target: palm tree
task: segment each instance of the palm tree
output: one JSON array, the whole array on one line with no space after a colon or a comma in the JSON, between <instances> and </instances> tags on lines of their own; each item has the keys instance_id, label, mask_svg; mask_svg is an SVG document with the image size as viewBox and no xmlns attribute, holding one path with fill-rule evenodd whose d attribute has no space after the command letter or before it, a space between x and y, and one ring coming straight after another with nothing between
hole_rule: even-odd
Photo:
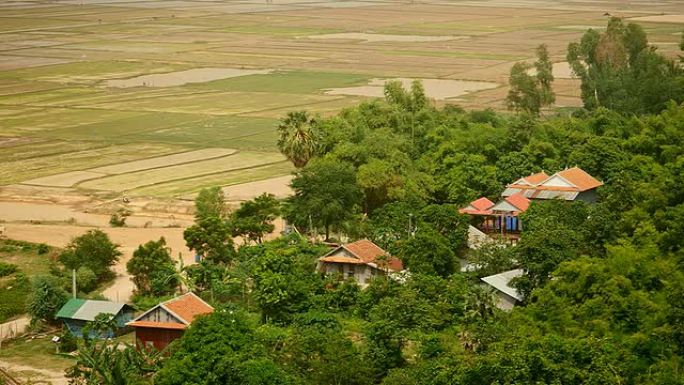
<instances>
[{"instance_id":1,"label":"palm tree","mask_svg":"<svg viewBox=\"0 0 684 385\"><path fill-rule=\"evenodd\" d=\"M319 145L319 134L315 126L316 121L305 111L290 112L283 118L278 126L279 139L278 140L278 146L282 154L286 156L297 168L302 168L315 156L318 151Z\"/></svg>"}]
</instances>

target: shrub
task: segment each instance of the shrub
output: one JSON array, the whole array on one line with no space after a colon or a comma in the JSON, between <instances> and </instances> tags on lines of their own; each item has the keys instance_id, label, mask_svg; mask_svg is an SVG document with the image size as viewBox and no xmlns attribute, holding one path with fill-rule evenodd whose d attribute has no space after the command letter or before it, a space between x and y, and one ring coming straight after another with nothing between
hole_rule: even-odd
<instances>
[{"instance_id":1,"label":"shrub","mask_svg":"<svg viewBox=\"0 0 684 385\"><path fill-rule=\"evenodd\" d=\"M46 244L42 243L37 246L37 252L40 256L49 252L49 246Z\"/></svg>"},{"instance_id":2,"label":"shrub","mask_svg":"<svg viewBox=\"0 0 684 385\"><path fill-rule=\"evenodd\" d=\"M90 292L96 288L98 281L96 274L88 267L80 267L77 271L76 278L78 289L86 293Z\"/></svg>"},{"instance_id":3,"label":"shrub","mask_svg":"<svg viewBox=\"0 0 684 385\"><path fill-rule=\"evenodd\" d=\"M56 313L68 301L68 295L61 286L58 279L51 276L40 276L35 278L32 286L27 305L27 310L32 318L32 323L40 320L44 320L48 322L54 322Z\"/></svg>"},{"instance_id":4,"label":"shrub","mask_svg":"<svg viewBox=\"0 0 684 385\"><path fill-rule=\"evenodd\" d=\"M124 227L127 217L131 215L132 213L128 210L122 208L122 209L117 210L110 218L109 224L113 227Z\"/></svg>"},{"instance_id":5,"label":"shrub","mask_svg":"<svg viewBox=\"0 0 684 385\"><path fill-rule=\"evenodd\" d=\"M0 262L0 277L5 277L10 275L13 274L18 271L18 267L16 265L8 263L2 262Z\"/></svg>"},{"instance_id":6,"label":"shrub","mask_svg":"<svg viewBox=\"0 0 684 385\"><path fill-rule=\"evenodd\" d=\"M60 337L59 346L59 351L62 353L69 353L75 351L77 348L77 341L75 337L65 328L64 329Z\"/></svg>"}]
</instances>

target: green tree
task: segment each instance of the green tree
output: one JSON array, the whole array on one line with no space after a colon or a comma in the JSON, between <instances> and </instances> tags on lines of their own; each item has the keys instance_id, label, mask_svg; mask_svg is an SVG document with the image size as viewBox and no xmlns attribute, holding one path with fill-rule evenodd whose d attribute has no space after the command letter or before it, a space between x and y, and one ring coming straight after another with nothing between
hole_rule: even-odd
<instances>
[{"instance_id":1,"label":"green tree","mask_svg":"<svg viewBox=\"0 0 684 385\"><path fill-rule=\"evenodd\" d=\"M227 211L224 194L222 188L217 186L215 187L205 188L200 191L195 199L195 218L197 222L211 218L217 218L222 219L226 217Z\"/></svg>"},{"instance_id":2,"label":"green tree","mask_svg":"<svg viewBox=\"0 0 684 385\"><path fill-rule=\"evenodd\" d=\"M232 236L233 229L229 222L217 217L209 217L201 220L197 223L187 228L184 232L184 238L189 249L194 251L204 259L217 263L230 263L235 255L235 250Z\"/></svg>"},{"instance_id":3,"label":"green tree","mask_svg":"<svg viewBox=\"0 0 684 385\"><path fill-rule=\"evenodd\" d=\"M296 111L294 112L289 112L280 122L278 126L278 147L283 155L294 164L295 167L300 168L304 167L319 151L321 140L321 135L317 127L315 119L309 116L306 111Z\"/></svg>"},{"instance_id":4,"label":"green tree","mask_svg":"<svg viewBox=\"0 0 684 385\"><path fill-rule=\"evenodd\" d=\"M339 227L347 220L351 219L358 210L361 195L356 183L355 171L351 166L332 159L324 159L318 159L296 173L291 185L294 191L294 195L286 200L285 217L289 222L304 228L310 228L311 225L324 228L326 239L329 239L331 227Z\"/></svg>"},{"instance_id":5,"label":"green tree","mask_svg":"<svg viewBox=\"0 0 684 385\"><path fill-rule=\"evenodd\" d=\"M131 259L127 262L126 267L128 272L132 277L131 279L136 286L136 290L137 294L145 296L162 296L174 293L178 283L174 280L165 279L175 272L175 265L170 255L170 250L166 245L166 240L162 237L157 241L150 241L140 246L134 251Z\"/></svg>"},{"instance_id":6,"label":"green tree","mask_svg":"<svg viewBox=\"0 0 684 385\"><path fill-rule=\"evenodd\" d=\"M265 193L251 200L241 203L240 208L234 211L231 216L231 222L233 226L233 236L242 236L246 242L255 241L253 242L262 243L264 235L272 233L275 228L273 222L280 214L280 203L273 194Z\"/></svg>"},{"instance_id":7,"label":"green tree","mask_svg":"<svg viewBox=\"0 0 684 385\"><path fill-rule=\"evenodd\" d=\"M445 277L450 275L457 270L456 268L457 264L454 253L450 247L446 238L433 230L427 229L422 229L417 232L415 236L408 239L400 245L400 256L406 266L411 272L435 275Z\"/></svg>"},{"instance_id":8,"label":"green tree","mask_svg":"<svg viewBox=\"0 0 684 385\"><path fill-rule=\"evenodd\" d=\"M254 326L243 312L238 310L226 310L213 313L195 320L192 328L188 330L180 340L177 349L155 376L155 384L166 385L197 383L209 385L241 385L245 384L264 385L280 385L295 384L294 378L277 365L267 354L266 350L257 337Z\"/></svg>"},{"instance_id":9,"label":"green tree","mask_svg":"<svg viewBox=\"0 0 684 385\"><path fill-rule=\"evenodd\" d=\"M510 72L509 84L510 88L507 98L507 103L509 108L517 111L521 111L537 116L543 107L553 104L555 101L555 95L552 89L553 75L553 66L550 61L548 51L546 45L542 44L537 49L537 61L532 65L521 62L514 64ZM533 67L536 71L535 75L528 74Z\"/></svg>"},{"instance_id":10,"label":"green tree","mask_svg":"<svg viewBox=\"0 0 684 385\"><path fill-rule=\"evenodd\" d=\"M684 83L682 79L682 69L673 61L656 52L655 48L648 45L647 37L641 26L631 22L625 26L621 19L615 17L610 20L606 31L602 33L590 29L583 36L580 42L569 43L567 58L575 75L582 80L581 90L585 108L592 110L602 106L626 114L656 113L664 109L669 99L681 103L684 99Z\"/></svg>"},{"instance_id":11,"label":"green tree","mask_svg":"<svg viewBox=\"0 0 684 385\"><path fill-rule=\"evenodd\" d=\"M44 321L51 323L55 323L55 317L60 308L67 302L68 296L62 287L58 279L51 276L38 276L33 279L31 290L27 302L27 311L31 317L31 322Z\"/></svg>"},{"instance_id":12,"label":"green tree","mask_svg":"<svg viewBox=\"0 0 684 385\"><path fill-rule=\"evenodd\" d=\"M82 267L87 267L95 273L99 280L110 278L115 274L109 269L117 262L120 255L119 246L111 242L107 234L99 230L89 230L84 235L74 238L70 242L59 256L59 260L63 265L69 269L78 269Z\"/></svg>"}]
</instances>

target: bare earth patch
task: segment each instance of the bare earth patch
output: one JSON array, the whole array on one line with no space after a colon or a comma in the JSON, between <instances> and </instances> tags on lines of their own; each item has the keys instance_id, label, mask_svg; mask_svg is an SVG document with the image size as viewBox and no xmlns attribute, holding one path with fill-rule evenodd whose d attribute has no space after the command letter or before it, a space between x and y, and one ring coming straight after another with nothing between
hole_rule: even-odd
<instances>
[{"instance_id":1,"label":"bare earth patch","mask_svg":"<svg viewBox=\"0 0 684 385\"><path fill-rule=\"evenodd\" d=\"M412 35L379 34L373 33L367 33L349 32L347 33L338 33L315 35L308 36L307 38L314 39L325 39L354 40L362 40L365 42L431 42L457 40L470 38L467 36L434 36Z\"/></svg>"},{"instance_id":2,"label":"bare earth patch","mask_svg":"<svg viewBox=\"0 0 684 385\"><path fill-rule=\"evenodd\" d=\"M646 16L631 18L628 20L633 21L650 22L673 23L684 23L684 14L671 14L667 15L662 15Z\"/></svg>"},{"instance_id":3,"label":"bare earth patch","mask_svg":"<svg viewBox=\"0 0 684 385\"><path fill-rule=\"evenodd\" d=\"M248 70L229 68L198 68L189 70L158 74L154 74L139 76L128 79L119 79L109 80L104 84L108 87L119 88L142 87L165 87L178 86L190 83L200 83L229 78L259 74L268 74L272 70Z\"/></svg>"},{"instance_id":4,"label":"bare earth patch","mask_svg":"<svg viewBox=\"0 0 684 385\"><path fill-rule=\"evenodd\" d=\"M289 185L293 177L290 175L258 181L224 187L223 190L228 201L244 201L252 199L264 193L269 193L274 195L278 198L284 198L292 195L292 190Z\"/></svg>"},{"instance_id":5,"label":"bare earth patch","mask_svg":"<svg viewBox=\"0 0 684 385\"><path fill-rule=\"evenodd\" d=\"M411 79L407 78L385 79L374 78L370 81L369 85L365 86L338 88L328 90L325 94L332 95L348 95L374 97L384 97L384 84L389 81L393 80L397 80L401 81L404 87L409 89L413 80L420 80L425 88L425 92L428 97L439 100L445 100L474 92L490 89L497 88L499 84L491 82L470 81L446 79Z\"/></svg>"}]
</instances>

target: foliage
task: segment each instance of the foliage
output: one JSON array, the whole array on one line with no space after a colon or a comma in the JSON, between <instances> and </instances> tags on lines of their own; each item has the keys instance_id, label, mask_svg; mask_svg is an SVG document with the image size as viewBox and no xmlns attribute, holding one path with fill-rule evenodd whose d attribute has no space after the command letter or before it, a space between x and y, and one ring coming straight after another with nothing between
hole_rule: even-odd
<instances>
[{"instance_id":1,"label":"foliage","mask_svg":"<svg viewBox=\"0 0 684 385\"><path fill-rule=\"evenodd\" d=\"M223 190L217 186L218 187L205 188L200 191L195 199L195 218L197 222L211 218L217 218L222 219L226 217L227 211Z\"/></svg>"},{"instance_id":2,"label":"foliage","mask_svg":"<svg viewBox=\"0 0 684 385\"><path fill-rule=\"evenodd\" d=\"M194 251L204 259L219 263L228 263L234 258L235 254L234 243L232 237L232 227L227 221L218 217L208 217L187 228L184 232L184 238L189 249Z\"/></svg>"},{"instance_id":3,"label":"foliage","mask_svg":"<svg viewBox=\"0 0 684 385\"><path fill-rule=\"evenodd\" d=\"M95 385L118 385L141 384L150 384L152 375L160 368L164 357L158 352L150 351L145 349L139 350L129 345L106 340L101 342L87 339L79 346L76 358L76 363L66 371L66 376L72 384Z\"/></svg>"},{"instance_id":4,"label":"foliage","mask_svg":"<svg viewBox=\"0 0 684 385\"><path fill-rule=\"evenodd\" d=\"M22 273L17 273L6 282L0 285L0 322L4 322L8 319L17 315L25 313L29 296L29 292L31 291L31 281Z\"/></svg>"},{"instance_id":5,"label":"foliage","mask_svg":"<svg viewBox=\"0 0 684 385\"><path fill-rule=\"evenodd\" d=\"M143 245L140 245L126 265L128 273L132 275L132 280L136 286L136 293L143 296L161 296L174 293L178 284L175 279L169 277L173 275L175 271L175 266L170 254L170 250L166 245L166 240L162 237L157 241L150 241Z\"/></svg>"},{"instance_id":6,"label":"foliage","mask_svg":"<svg viewBox=\"0 0 684 385\"><path fill-rule=\"evenodd\" d=\"M116 212L112 214L110 218L109 223L112 227L124 227L127 217L129 217L132 213L131 211L123 208L119 208Z\"/></svg>"},{"instance_id":7,"label":"foliage","mask_svg":"<svg viewBox=\"0 0 684 385\"><path fill-rule=\"evenodd\" d=\"M265 193L251 200L241 203L240 207L231 214L231 223L233 227L233 236L242 236L246 242L254 241L260 244L263 240L264 235L269 234L275 229L273 222L280 213L280 204L273 194Z\"/></svg>"},{"instance_id":8,"label":"foliage","mask_svg":"<svg viewBox=\"0 0 684 385\"><path fill-rule=\"evenodd\" d=\"M509 81L510 89L506 100L509 108L518 111L522 111L537 116L543 107L551 105L555 102L555 95L552 89L553 75L553 66L549 58L548 49L544 43L537 48L537 61L532 65L522 62L517 63L511 68ZM528 74L533 67L537 71L535 75Z\"/></svg>"},{"instance_id":9,"label":"foliage","mask_svg":"<svg viewBox=\"0 0 684 385\"><path fill-rule=\"evenodd\" d=\"M306 167L299 170L292 181L291 186L294 191L294 195L286 200L286 204L284 209L286 220L302 228L324 228L326 240L329 238L331 228L335 227L339 228L345 221L351 219L358 209L361 197L360 192L355 182L355 175L352 167L332 159L315 159Z\"/></svg>"},{"instance_id":10,"label":"foliage","mask_svg":"<svg viewBox=\"0 0 684 385\"><path fill-rule=\"evenodd\" d=\"M0 277L5 277L13 274L17 272L19 267L14 264L2 262L0 262Z\"/></svg>"},{"instance_id":11,"label":"foliage","mask_svg":"<svg viewBox=\"0 0 684 385\"><path fill-rule=\"evenodd\" d=\"M320 144L320 132L317 127L316 120L310 116L306 111L296 111L294 112L289 112L280 122L278 126L278 140L277 144L282 154L286 156L297 168L303 168L318 152Z\"/></svg>"},{"instance_id":12,"label":"foliage","mask_svg":"<svg viewBox=\"0 0 684 385\"><path fill-rule=\"evenodd\" d=\"M51 323L55 321L56 314L59 310L68 300L68 295L62 288L60 283L55 277L49 276L40 276L33 279L31 290L27 302L27 311L31 317L31 322L34 323L43 320Z\"/></svg>"},{"instance_id":13,"label":"foliage","mask_svg":"<svg viewBox=\"0 0 684 385\"><path fill-rule=\"evenodd\" d=\"M603 33L590 29L583 35L579 43L573 42L568 47L567 59L575 75L582 80L581 90L585 108L592 110L602 106L621 113L630 114L657 113L664 109L668 101L674 100L678 103L684 102L684 73L679 64L658 53L654 46L649 46L646 34L641 26L635 23L624 24L621 19L614 17L608 23L607 30Z\"/></svg>"},{"instance_id":14,"label":"foliage","mask_svg":"<svg viewBox=\"0 0 684 385\"><path fill-rule=\"evenodd\" d=\"M90 230L78 237L72 239L59 256L59 261L68 269L78 269L82 267L87 267L97 276L98 280L103 280L112 277L113 273L110 269L118 260L119 257L122 253L118 250L119 246L111 242L107 234L99 230Z\"/></svg>"},{"instance_id":15,"label":"foliage","mask_svg":"<svg viewBox=\"0 0 684 385\"><path fill-rule=\"evenodd\" d=\"M97 286L98 281L97 277L93 271L89 267L82 266L77 270L76 275L76 281L78 289L84 293L88 293L94 290Z\"/></svg>"},{"instance_id":16,"label":"foliage","mask_svg":"<svg viewBox=\"0 0 684 385\"><path fill-rule=\"evenodd\" d=\"M265 384L282 385L294 383L293 378L268 357L264 346L258 343L254 325L242 311L235 310L218 311L194 321L193 327L186 332L181 340L177 350L166 362L155 378L155 384L164 385L194 383L212 385Z\"/></svg>"}]
</instances>

